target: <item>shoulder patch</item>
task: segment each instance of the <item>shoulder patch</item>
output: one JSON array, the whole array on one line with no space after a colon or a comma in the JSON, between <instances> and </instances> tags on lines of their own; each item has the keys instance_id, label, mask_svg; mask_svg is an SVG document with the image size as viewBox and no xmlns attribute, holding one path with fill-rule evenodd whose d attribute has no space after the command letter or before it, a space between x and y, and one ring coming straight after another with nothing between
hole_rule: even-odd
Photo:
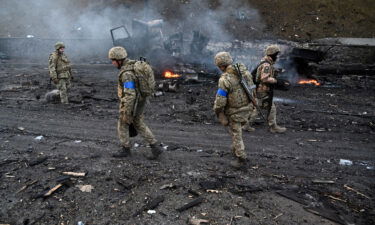
<instances>
[{"instance_id":1,"label":"shoulder patch","mask_svg":"<svg viewBox=\"0 0 375 225\"><path fill-rule=\"evenodd\" d=\"M270 71L270 66L266 65L264 68L264 73L269 73Z\"/></svg>"}]
</instances>

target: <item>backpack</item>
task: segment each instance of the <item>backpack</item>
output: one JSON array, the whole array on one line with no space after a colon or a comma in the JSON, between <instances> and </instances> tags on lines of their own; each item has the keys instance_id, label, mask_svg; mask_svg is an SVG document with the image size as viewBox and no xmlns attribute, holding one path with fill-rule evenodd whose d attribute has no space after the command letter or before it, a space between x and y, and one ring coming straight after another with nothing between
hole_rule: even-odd
<instances>
[{"instance_id":1,"label":"backpack","mask_svg":"<svg viewBox=\"0 0 375 225\"><path fill-rule=\"evenodd\" d=\"M251 72L252 77L254 85L255 84L258 88L259 82L257 82L256 75L257 75L257 71L260 66L265 63L270 63L266 61L261 61Z\"/></svg>"},{"instance_id":2,"label":"backpack","mask_svg":"<svg viewBox=\"0 0 375 225\"><path fill-rule=\"evenodd\" d=\"M150 96L155 92L155 80L154 73L151 67L146 61L144 58L139 59L141 60L135 62L133 68L137 80L138 85L137 87L141 96L145 97Z\"/></svg>"}]
</instances>

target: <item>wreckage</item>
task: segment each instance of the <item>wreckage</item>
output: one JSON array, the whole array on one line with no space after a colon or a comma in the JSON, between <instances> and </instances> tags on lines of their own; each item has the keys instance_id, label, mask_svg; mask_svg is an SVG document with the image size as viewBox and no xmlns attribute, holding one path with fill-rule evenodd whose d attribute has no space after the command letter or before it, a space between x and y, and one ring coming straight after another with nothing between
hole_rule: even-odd
<instances>
[{"instance_id":1,"label":"wreckage","mask_svg":"<svg viewBox=\"0 0 375 225\"><path fill-rule=\"evenodd\" d=\"M166 77L172 72L176 74L192 73L205 73L210 74L217 70L212 61L213 53L206 48L209 42L209 38L198 31L193 31L193 36L190 45L185 45L184 34L181 32L175 33L167 37L165 37L162 30L163 20L154 20L146 22L137 19L133 19L132 24L132 33L130 33L126 26L117 27L110 30L113 44L115 46L121 46L126 48L130 58L139 59L137 58L144 57L154 68L156 75ZM187 50L185 46L188 46Z\"/></svg>"}]
</instances>

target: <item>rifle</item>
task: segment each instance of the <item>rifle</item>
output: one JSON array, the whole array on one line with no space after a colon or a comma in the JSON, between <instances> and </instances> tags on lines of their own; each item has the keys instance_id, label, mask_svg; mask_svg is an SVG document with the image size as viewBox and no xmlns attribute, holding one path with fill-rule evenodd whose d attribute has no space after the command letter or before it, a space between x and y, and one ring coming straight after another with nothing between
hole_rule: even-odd
<instances>
[{"instance_id":1,"label":"rifle","mask_svg":"<svg viewBox=\"0 0 375 225\"><path fill-rule=\"evenodd\" d=\"M254 106L257 110L261 116L266 122L268 121L265 117L261 111L260 107L258 106L257 102L252 93L252 90L256 88L255 84L254 86L253 84L250 88L247 82L242 75L241 71L240 70L239 65L238 63L234 65L234 66L240 79L240 83L241 85L244 89L246 94L251 101Z\"/></svg>"}]
</instances>

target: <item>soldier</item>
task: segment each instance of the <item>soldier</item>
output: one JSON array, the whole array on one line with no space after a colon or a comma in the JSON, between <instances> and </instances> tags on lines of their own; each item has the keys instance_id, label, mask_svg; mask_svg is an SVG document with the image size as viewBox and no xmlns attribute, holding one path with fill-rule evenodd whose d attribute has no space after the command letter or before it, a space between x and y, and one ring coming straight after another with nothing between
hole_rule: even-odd
<instances>
[{"instance_id":1,"label":"soldier","mask_svg":"<svg viewBox=\"0 0 375 225\"><path fill-rule=\"evenodd\" d=\"M113 155L113 157L126 157L130 155L130 144L129 129L133 126L150 145L152 154L146 157L150 159L156 159L162 152L160 145L149 128L144 122L144 115L143 113L145 105L147 101L147 97L142 97L139 90L140 84L138 79L136 79L135 68L134 66L136 61L128 59L126 50L122 47L114 47L109 50L108 56L112 61L113 65L120 70L118 77L118 96L120 100L119 112L120 114L118 122L118 134L122 147L119 152Z\"/></svg>"},{"instance_id":2,"label":"soldier","mask_svg":"<svg viewBox=\"0 0 375 225\"><path fill-rule=\"evenodd\" d=\"M53 82L59 90L60 97L61 101L61 103L65 104L69 103L68 99L68 95L67 91L71 86L71 80L73 80L73 78L71 70L70 62L65 54L64 55L65 46L63 42L57 42L55 45L55 51L50 54L49 59L49 71L50 77Z\"/></svg>"},{"instance_id":3,"label":"soldier","mask_svg":"<svg viewBox=\"0 0 375 225\"><path fill-rule=\"evenodd\" d=\"M218 88L214 105L214 110L222 125L229 126L229 131L232 137L232 153L234 154L235 160L231 161L231 166L237 169L245 166L247 157L242 137L242 126L247 122L251 109L251 103L245 91L242 87L237 72L232 64L233 62L232 58L228 52L218 52L215 57L215 63L223 73L219 79ZM240 64L240 68L242 75L248 82L249 86L253 85L250 73L249 72L244 65Z\"/></svg>"},{"instance_id":4,"label":"soldier","mask_svg":"<svg viewBox=\"0 0 375 225\"><path fill-rule=\"evenodd\" d=\"M257 98L258 107L268 110L268 124L270 132L275 133L284 133L287 129L284 127L278 126L276 122L276 107L273 101L273 87L277 82L275 69L273 65L276 63L277 57L280 52L280 48L276 45L271 45L266 48L265 53L266 56L262 59L258 67L255 79L257 86L256 92ZM245 130L249 131L253 131L256 129L252 127L252 125L256 118L258 114L257 108L254 108L250 115L249 121L244 128Z\"/></svg>"}]
</instances>

